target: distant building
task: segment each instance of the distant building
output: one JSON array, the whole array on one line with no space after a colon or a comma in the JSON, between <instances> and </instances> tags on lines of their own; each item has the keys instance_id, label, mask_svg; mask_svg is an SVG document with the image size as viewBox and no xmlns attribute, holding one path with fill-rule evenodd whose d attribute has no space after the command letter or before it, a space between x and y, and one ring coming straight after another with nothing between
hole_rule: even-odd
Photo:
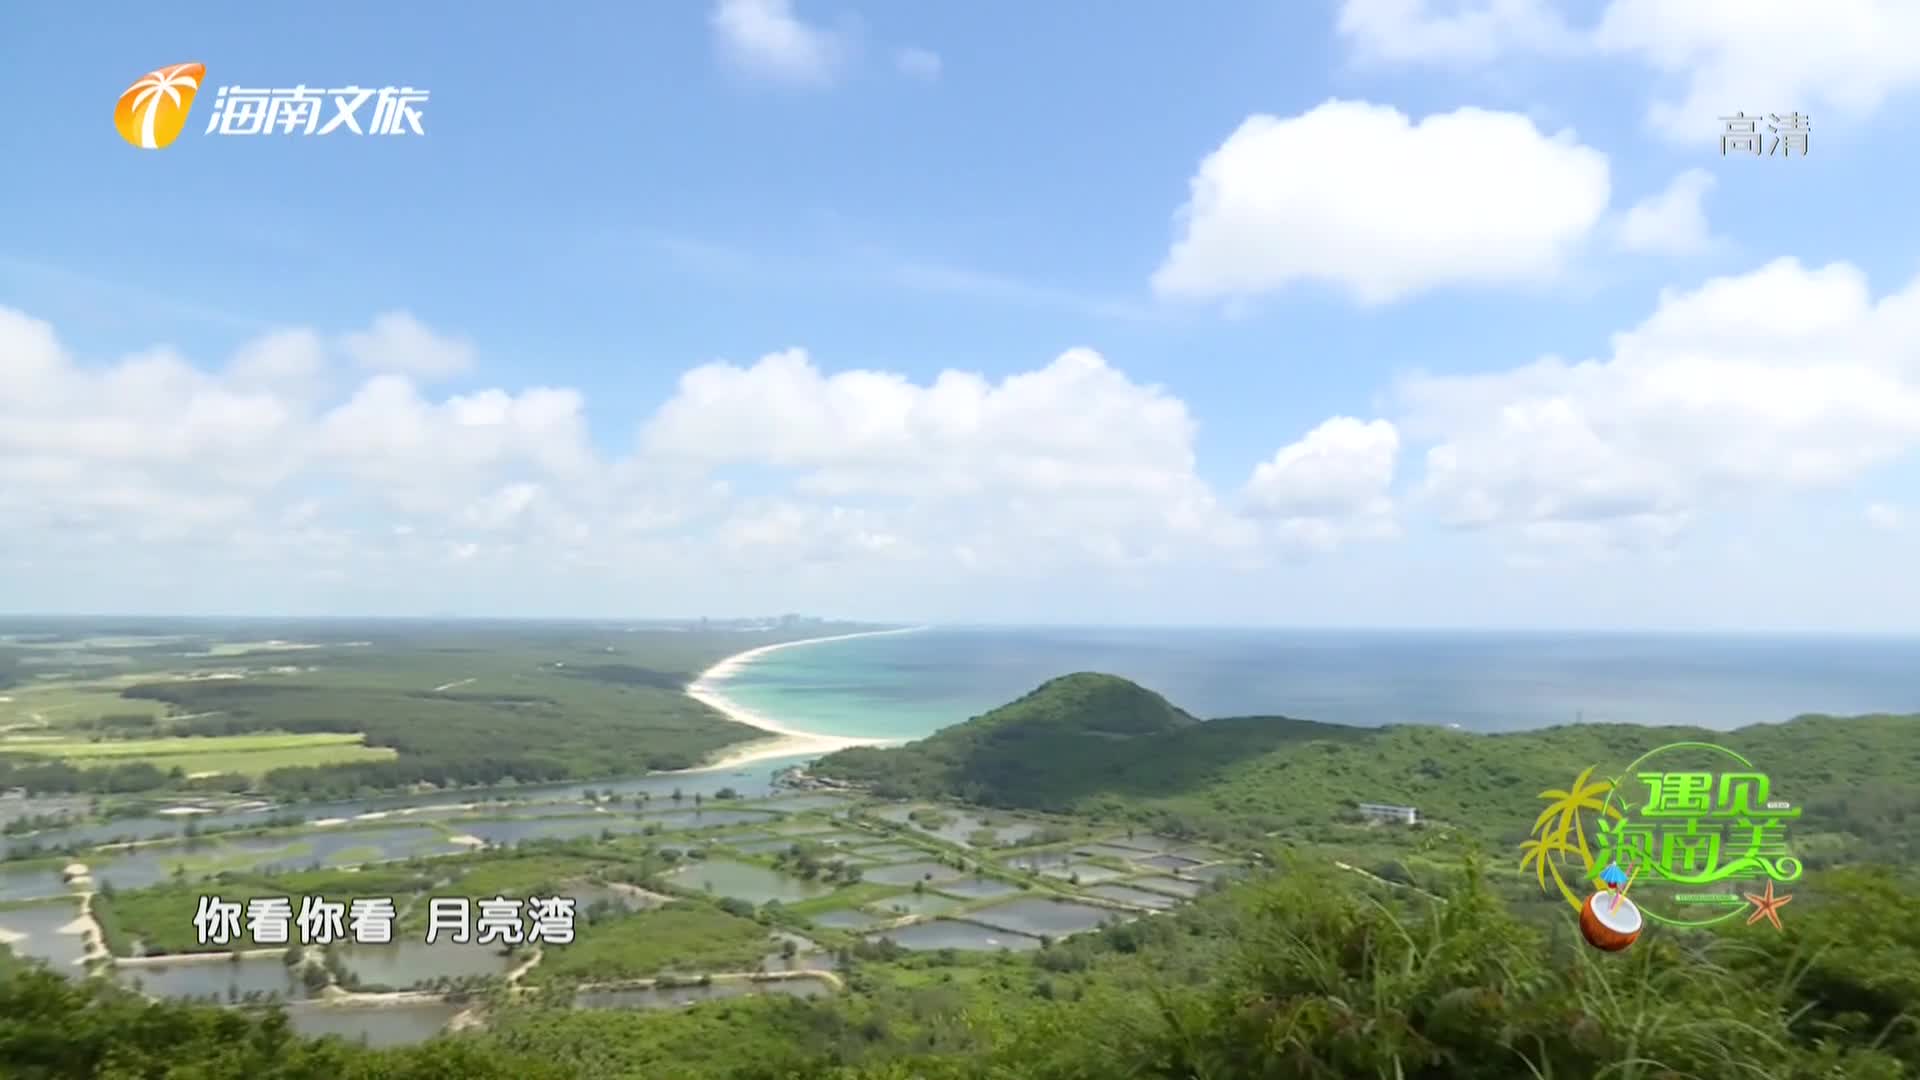
<instances>
[{"instance_id":1,"label":"distant building","mask_svg":"<svg viewBox=\"0 0 1920 1080\"><path fill-rule=\"evenodd\" d=\"M1412 825L1418 822L1417 808L1382 804L1360 803L1357 808L1362 817L1372 820Z\"/></svg>"}]
</instances>

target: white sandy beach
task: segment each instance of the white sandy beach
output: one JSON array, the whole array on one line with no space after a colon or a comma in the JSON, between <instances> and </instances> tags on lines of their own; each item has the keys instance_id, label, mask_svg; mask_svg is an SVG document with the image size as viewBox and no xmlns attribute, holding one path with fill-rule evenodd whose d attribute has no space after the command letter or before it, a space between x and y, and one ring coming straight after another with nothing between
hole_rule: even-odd
<instances>
[{"instance_id":1,"label":"white sandy beach","mask_svg":"<svg viewBox=\"0 0 1920 1080\"><path fill-rule=\"evenodd\" d=\"M726 750L719 759L688 772L700 772L736 768L758 762L805 755L822 755L851 747L892 745L902 740L833 736L793 729L743 707L725 696L720 685L743 666L764 655L778 650L854 638L920 632L925 626L895 629L859 632L796 640L762 646L727 657L702 672L687 689L685 694L738 722L767 731L770 737Z\"/></svg>"}]
</instances>

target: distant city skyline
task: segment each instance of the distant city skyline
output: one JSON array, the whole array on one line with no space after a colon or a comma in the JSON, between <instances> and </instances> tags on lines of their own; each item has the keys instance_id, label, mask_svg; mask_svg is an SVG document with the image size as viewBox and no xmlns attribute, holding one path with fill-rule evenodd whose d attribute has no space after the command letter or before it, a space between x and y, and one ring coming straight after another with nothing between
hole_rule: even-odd
<instances>
[{"instance_id":1,"label":"distant city skyline","mask_svg":"<svg viewBox=\"0 0 1920 1080\"><path fill-rule=\"evenodd\" d=\"M1919 631L1920 217L1897 213L1920 158L1907 106L1920 94L1920 6L1864 0L1847 17L1791 4L1723 20L1702 4L1393 1L1140 7L1112 19L994 0L946 11L824 0L721 0L644 8L595 2L551 21L506 8L464 11L457 41L434 10L346 11L326 20L250 7L188 26L162 7L117 5L106 20L47 6L11 19L12 140L36 165L0 174L0 202L17 207L0 258L0 606L39 612L619 618L654 612L816 611L849 620L954 624ZM218 88L318 85L431 90L405 136L208 136ZM206 86L171 144L114 121L117 98L147 72L201 62ZM1805 154L1722 153L1726 116L1807 118Z\"/></svg>"}]
</instances>

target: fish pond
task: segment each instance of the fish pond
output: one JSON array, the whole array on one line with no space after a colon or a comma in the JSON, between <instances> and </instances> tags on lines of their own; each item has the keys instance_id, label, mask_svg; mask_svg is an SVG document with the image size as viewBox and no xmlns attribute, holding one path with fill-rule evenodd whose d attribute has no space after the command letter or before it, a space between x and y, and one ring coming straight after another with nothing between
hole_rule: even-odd
<instances>
[{"instance_id":1,"label":"fish pond","mask_svg":"<svg viewBox=\"0 0 1920 1080\"><path fill-rule=\"evenodd\" d=\"M834 909L808 916L809 921L818 926L834 929L857 931L869 929L892 920L879 917L869 913L848 908L846 909Z\"/></svg>"},{"instance_id":2,"label":"fish pond","mask_svg":"<svg viewBox=\"0 0 1920 1080\"><path fill-rule=\"evenodd\" d=\"M120 963L115 965L114 976L117 982L154 997L229 1002L253 996L277 995L282 1001L307 997L308 991L298 976L278 955L250 955L238 958L224 957L157 963Z\"/></svg>"},{"instance_id":3,"label":"fish pond","mask_svg":"<svg viewBox=\"0 0 1920 1080\"><path fill-rule=\"evenodd\" d=\"M739 899L758 905L773 900L788 904L826 895L834 891L835 886L825 882L807 880L763 867L730 859L715 858L691 862L667 875L673 883L683 888Z\"/></svg>"},{"instance_id":4,"label":"fish pond","mask_svg":"<svg viewBox=\"0 0 1920 1080\"><path fill-rule=\"evenodd\" d=\"M516 962L514 958L503 955L499 943L480 944L476 942L461 944L442 939L431 946L420 940L397 941L382 945L350 944L338 947L339 959L365 989L383 987L400 991L441 978L462 978L505 975Z\"/></svg>"},{"instance_id":5,"label":"fish pond","mask_svg":"<svg viewBox=\"0 0 1920 1080\"><path fill-rule=\"evenodd\" d=\"M963 877L967 872L941 863L928 861L884 865L867 868L862 871L863 880L881 884L910 885L916 882L925 881L930 885Z\"/></svg>"},{"instance_id":6,"label":"fish pond","mask_svg":"<svg viewBox=\"0 0 1920 1080\"><path fill-rule=\"evenodd\" d=\"M971 899L988 899L1016 894L1023 891L1018 885L997 879L982 877L976 877L940 883L936 888L940 893Z\"/></svg>"},{"instance_id":7,"label":"fish pond","mask_svg":"<svg viewBox=\"0 0 1920 1080\"><path fill-rule=\"evenodd\" d=\"M1182 898L1119 884L1102 884L1080 890L1087 895L1154 910L1167 910L1178 906L1183 902Z\"/></svg>"},{"instance_id":8,"label":"fish pond","mask_svg":"<svg viewBox=\"0 0 1920 1080\"><path fill-rule=\"evenodd\" d=\"M906 893L869 904L870 909L887 916L898 917L910 915L934 915L947 913L961 906L963 901L952 897L942 896L936 893Z\"/></svg>"},{"instance_id":9,"label":"fish pond","mask_svg":"<svg viewBox=\"0 0 1920 1080\"><path fill-rule=\"evenodd\" d=\"M73 899L47 903L17 906L0 910L0 938L16 955L45 961L52 970L64 975L76 976L83 973L80 963L86 952L86 938L81 932L65 932L75 925L80 916L79 903Z\"/></svg>"},{"instance_id":10,"label":"fish pond","mask_svg":"<svg viewBox=\"0 0 1920 1080\"><path fill-rule=\"evenodd\" d=\"M1109 922L1125 921L1132 917L1125 912L1066 901L1035 897L1016 900L971 912L966 919L986 926L1030 935L1061 936L1095 929Z\"/></svg>"},{"instance_id":11,"label":"fish pond","mask_svg":"<svg viewBox=\"0 0 1920 1080\"><path fill-rule=\"evenodd\" d=\"M58 866L45 864L13 867L0 863L0 902L31 899L57 898L69 892Z\"/></svg>"},{"instance_id":12,"label":"fish pond","mask_svg":"<svg viewBox=\"0 0 1920 1080\"><path fill-rule=\"evenodd\" d=\"M1137 888L1166 893L1184 898L1191 898L1200 895L1207 887L1206 883L1194 880L1164 876L1146 876L1126 880L1124 884Z\"/></svg>"},{"instance_id":13,"label":"fish pond","mask_svg":"<svg viewBox=\"0 0 1920 1080\"><path fill-rule=\"evenodd\" d=\"M972 923L948 919L935 919L868 935L868 941L889 940L903 948L916 951L951 949L966 951L995 951L999 950L1026 951L1038 949L1041 943L1037 937Z\"/></svg>"}]
</instances>

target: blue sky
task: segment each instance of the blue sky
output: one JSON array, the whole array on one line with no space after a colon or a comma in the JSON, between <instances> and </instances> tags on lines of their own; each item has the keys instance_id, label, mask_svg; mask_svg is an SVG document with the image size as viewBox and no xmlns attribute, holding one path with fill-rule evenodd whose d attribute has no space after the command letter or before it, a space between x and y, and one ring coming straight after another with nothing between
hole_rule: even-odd
<instances>
[{"instance_id":1,"label":"blue sky","mask_svg":"<svg viewBox=\"0 0 1920 1080\"><path fill-rule=\"evenodd\" d=\"M1902 210L1920 148L1900 134L1920 76L1920 22L1894 2L1726 20L1641 2L1221 4L916 6L687 0L650 6L580 4L539 20L495 4L452 18L375 4L279 9L209 5L184 22L149 4L80 16L47 7L11 16L6 55L17 166L2 175L0 380L0 507L21 524L0 545L0 607L26 610L668 614L799 608L855 616L996 620L1911 629L1920 591L1906 565L1920 514L1920 361L1900 297L1920 272L1920 218ZM359 84L428 89L424 138L205 136L213 87ZM209 82L177 144L144 153L117 139L106 119L115 94L152 67L204 61ZM1721 156L1719 112L1809 113L1811 153L1790 159ZM981 379L949 394L935 385L948 370ZM1529 371L1544 356L1590 367Z\"/></svg>"}]
</instances>

